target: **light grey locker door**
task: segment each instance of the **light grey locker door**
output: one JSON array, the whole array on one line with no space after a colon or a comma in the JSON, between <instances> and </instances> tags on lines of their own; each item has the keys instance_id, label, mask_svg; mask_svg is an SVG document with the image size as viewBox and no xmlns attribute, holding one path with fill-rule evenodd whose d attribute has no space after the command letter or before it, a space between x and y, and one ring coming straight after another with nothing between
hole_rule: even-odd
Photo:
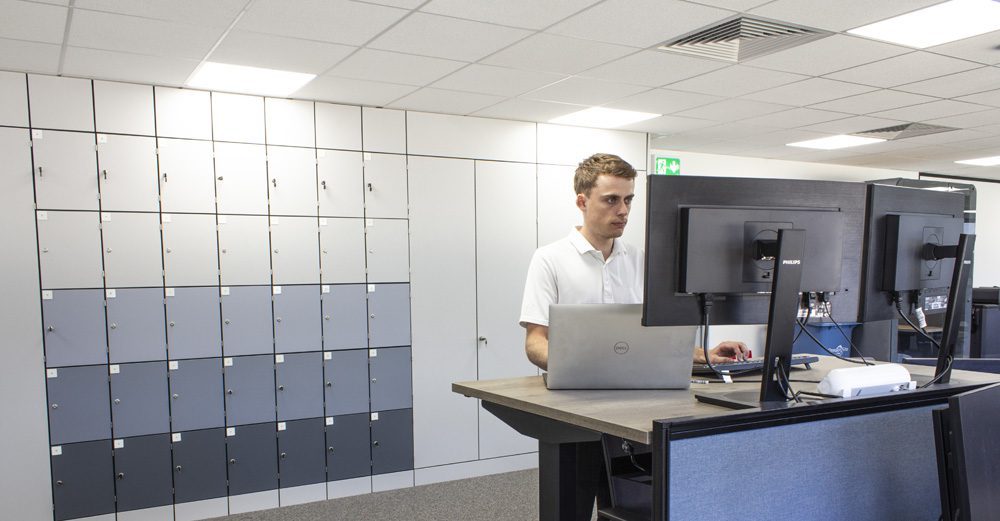
<instances>
[{"instance_id":1,"label":"light grey locker door","mask_svg":"<svg viewBox=\"0 0 1000 521\"><path fill-rule=\"evenodd\" d=\"M173 438L172 448L174 471L175 503L184 503L225 497L227 492L225 428L180 433L180 439Z\"/></svg>"},{"instance_id":2,"label":"light grey locker door","mask_svg":"<svg viewBox=\"0 0 1000 521\"><path fill-rule=\"evenodd\" d=\"M37 209L62 209L95 210L99 209L97 167L95 134L89 133L34 130L32 134L32 149L34 157L34 172Z\"/></svg>"},{"instance_id":3,"label":"light grey locker door","mask_svg":"<svg viewBox=\"0 0 1000 521\"><path fill-rule=\"evenodd\" d=\"M216 216L209 215L162 214L165 286L203 286L219 284L218 250Z\"/></svg>"},{"instance_id":4,"label":"light grey locker door","mask_svg":"<svg viewBox=\"0 0 1000 521\"><path fill-rule=\"evenodd\" d=\"M108 365L47 369L50 440L53 445L111 438L111 419L109 406Z\"/></svg>"},{"instance_id":5,"label":"light grey locker door","mask_svg":"<svg viewBox=\"0 0 1000 521\"><path fill-rule=\"evenodd\" d=\"M41 284L43 289L74 288L100 288L104 286L103 273L103 263L101 251L101 234L99 216L96 212L68 212L40 211L36 213L38 232Z\"/></svg>"},{"instance_id":6,"label":"light grey locker door","mask_svg":"<svg viewBox=\"0 0 1000 521\"><path fill-rule=\"evenodd\" d=\"M361 152L338 151L317 149L318 177L319 215L326 217L364 217L364 172Z\"/></svg>"},{"instance_id":7,"label":"light grey locker door","mask_svg":"<svg viewBox=\"0 0 1000 521\"><path fill-rule=\"evenodd\" d=\"M229 496L278 489L277 434L275 423L271 422L262 424L237 427L226 439L228 460Z\"/></svg>"},{"instance_id":8,"label":"light grey locker door","mask_svg":"<svg viewBox=\"0 0 1000 521\"><path fill-rule=\"evenodd\" d=\"M206 287L202 288L166 288L167 335L168 357L172 360L191 358L219 357L222 353L221 318L219 287Z\"/></svg>"},{"instance_id":9,"label":"light grey locker door","mask_svg":"<svg viewBox=\"0 0 1000 521\"><path fill-rule=\"evenodd\" d=\"M349 285L339 285L323 286L322 300L323 304L323 342L325 350L355 349L368 347L367 287L363 284L351 284Z\"/></svg>"},{"instance_id":10,"label":"light grey locker door","mask_svg":"<svg viewBox=\"0 0 1000 521\"><path fill-rule=\"evenodd\" d=\"M255 356L224 358L226 413L227 425L231 426L275 421L275 409L274 360L273 355L258 355Z\"/></svg>"},{"instance_id":11,"label":"light grey locker door","mask_svg":"<svg viewBox=\"0 0 1000 521\"><path fill-rule=\"evenodd\" d=\"M345 218L320 218L320 245L322 276L322 283L358 283L366 281L365 232L363 219Z\"/></svg>"},{"instance_id":12,"label":"light grey locker door","mask_svg":"<svg viewBox=\"0 0 1000 521\"><path fill-rule=\"evenodd\" d=\"M413 456L414 452L413 439L412 408L389 411L379 412L376 420L373 413L371 424L373 474L382 474L410 470L414 467Z\"/></svg>"},{"instance_id":13,"label":"light grey locker door","mask_svg":"<svg viewBox=\"0 0 1000 521\"><path fill-rule=\"evenodd\" d=\"M320 291L319 286L309 285L305 286L275 286L273 298L274 304L274 323L275 353L310 351L320 351L322 347L321 333L322 329Z\"/></svg>"},{"instance_id":14,"label":"light grey locker door","mask_svg":"<svg viewBox=\"0 0 1000 521\"><path fill-rule=\"evenodd\" d=\"M218 215L219 252L221 280L223 286L234 285L271 284L271 270L269 250L268 220L266 216L228 216Z\"/></svg>"},{"instance_id":15,"label":"light grey locker door","mask_svg":"<svg viewBox=\"0 0 1000 521\"><path fill-rule=\"evenodd\" d=\"M159 214L119 213L101 213L104 254L104 262L107 287L163 287L163 269L161 249Z\"/></svg>"},{"instance_id":16,"label":"light grey locker door","mask_svg":"<svg viewBox=\"0 0 1000 521\"><path fill-rule=\"evenodd\" d=\"M409 284L377 284L368 286L369 332L369 344L372 348L410 345L410 305Z\"/></svg>"},{"instance_id":17,"label":"light grey locker door","mask_svg":"<svg viewBox=\"0 0 1000 521\"><path fill-rule=\"evenodd\" d=\"M223 399L224 391L222 360L218 358L206 359L172 361L169 365L170 398L171 410L171 431L176 432L225 426L225 416Z\"/></svg>"},{"instance_id":18,"label":"light grey locker door","mask_svg":"<svg viewBox=\"0 0 1000 521\"><path fill-rule=\"evenodd\" d=\"M216 209L215 196L215 177L213 157L213 144L209 141L166 139L158 140L159 178L162 212L176 212L214 213Z\"/></svg>"},{"instance_id":19,"label":"light grey locker door","mask_svg":"<svg viewBox=\"0 0 1000 521\"><path fill-rule=\"evenodd\" d=\"M332 481L367 476L371 474L371 443L370 422L369 413L360 413L333 417L326 427L327 455L327 480Z\"/></svg>"},{"instance_id":20,"label":"light grey locker door","mask_svg":"<svg viewBox=\"0 0 1000 521\"><path fill-rule=\"evenodd\" d=\"M115 513L115 500L112 441L108 439L97 441L64 445L59 447L51 458L54 508L54 520L59 521L97 516Z\"/></svg>"},{"instance_id":21,"label":"light grey locker door","mask_svg":"<svg viewBox=\"0 0 1000 521\"><path fill-rule=\"evenodd\" d=\"M105 302L103 289L75 290L42 291L43 326L45 349L46 367L58 367L78 365L91 365L107 363L107 342L105 316Z\"/></svg>"},{"instance_id":22,"label":"light grey locker door","mask_svg":"<svg viewBox=\"0 0 1000 521\"><path fill-rule=\"evenodd\" d=\"M318 417L323 416L323 365L322 354L317 352L276 355L275 363L277 408L277 416L279 421Z\"/></svg>"},{"instance_id":23,"label":"light grey locker door","mask_svg":"<svg viewBox=\"0 0 1000 521\"><path fill-rule=\"evenodd\" d=\"M373 283L396 282L409 282L409 248L408 221L401 219L367 219L366 224L366 245L368 282Z\"/></svg>"},{"instance_id":24,"label":"light grey locker door","mask_svg":"<svg viewBox=\"0 0 1000 521\"><path fill-rule=\"evenodd\" d=\"M318 223L316 217L270 217L273 279L275 285L296 284L316 284L320 282Z\"/></svg>"},{"instance_id":25,"label":"light grey locker door","mask_svg":"<svg viewBox=\"0 0 1000 521\"><path fill-rule=\"evenodd\" d=\"M166 338L164 316L164 296L162 288L140 288L108 290L106 294L109 347L109 358L111 363L123 363L166 359Z\"/></svg>"},{"instance_id":26,"label":"light grey locker door","mask_svg":"<svg viewBox=\"0 0 1000 521\"><path fill-rule=\"evenodd\" d=\"M288 488L326 482L326 468L324 455L325 449L325 422L323 418L311 418L301 420L285 422L285 430L278 430L279 468L280 488Z\"/></svg>"},{"instance_id":27,"label":"light grey locker door","mask_svg":"<svg viewBox=\"0 0 1000 521\"><path fill-rule=\"evenodd\" d=\"M324 353L324 381L326 412L327 416L333 416L369 412L369 383L368 350L350 350Z\"/></svg>"},{"instance_id":28,"label":"light grey locker door","mask_svg":"<svg viewBox=\"0 0 1000 521\"><path fill-rule=\"evenodd\" d=\"M412 386L411 351L410 347L372 349L369 354L369 363L371 410L378 411L407 408L412 408Z\"/></svg>"},{"instance_id":29,"label":"light grey locker door","mask_svg":"<svg viewBox=\"0 0 1000 521\"><path fill-rule=\"evenodd\" d=\"M317 215L316 160L315 149L267 146L270 213L274 215Z\"/></svg>"},{"instance_id":30,"label":"light grey locker door","mask_svg":"<svg viewBox=\"0 0 1000 521\"><path fill-rule=\"evenodd\" d=\"M107 211L159 211L159 194L157 178L156 138L123 135L97 134L99 184L101 192L101 209Z\"/></svg>"},{"instance_id":31,"label":"light grey locker door","mask_svg":"<svg viewBox=\"0 0 1000 521\"><path fill-rule=\"evenodd\" d=\"M226 143L215 143L215 178L218 201L218 212L225 214L268 214L267 163L265 147L261 145Z\"/></svg>"},{"instance_id":32,"label":"light grey locker door","mask_svg":"<svg viewBox=\"0 0 1000 521\"><path fill-rule=\"evenodd\" d=\"M406 218L408 213L407 208L407 171L406 156L387 154L366 154L364 159L365 197L365 215L369 218Z\"/></svg>"},{"instance_id":33,"label":"light grey locker door","mask_svg":"<svg viewBox=\"0 0 1000 521\"><path fill-rule=\"evenodd\" d=\"M110 371L113 432L115 438L120 438L170 432L169 416L167 362L146 362L141 363L112 365Z\"/></svg>"},{"instance_id":34,"label":"light grey locker door","mask_svg":"<svg viewBox=\"0 0 1000 521\"><path fill-rule=\"evenodd\" d=\"M171 462L170 433L137 437L117 441L114 451L115 483L118 513L173 504L173 488Z\"/></svg>"},{"instance_id":35,"label":"light grey locker door","mask_svg":"<svg viewBox=\"0 0 1000 521\"><path fill-rule=\"evenodd\" d=\"M245 287L222 287L222 309L223 351L226 356L234 356L254 354L273 353L274 348L273 337L271 293L271 286L249 286Z\"/></svg>"}]
</instances>

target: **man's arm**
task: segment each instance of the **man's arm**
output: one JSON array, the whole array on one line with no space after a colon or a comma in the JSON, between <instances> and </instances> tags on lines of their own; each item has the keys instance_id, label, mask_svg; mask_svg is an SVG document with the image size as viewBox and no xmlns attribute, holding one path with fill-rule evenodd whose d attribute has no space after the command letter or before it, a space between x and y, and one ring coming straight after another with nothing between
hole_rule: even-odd
<instances>
[{"instance_id":1,"label":"man's arm","mask_svg":"<svg viewBox=\"0 0 1000 521\"><path fill-rule=\"evenodd\" d=\"M526 331L525 349L528 359L534 364L543 370L547 370L548 348L548 327L532 323L525 323Z\"/></svg>"},{"instance_id":2,"label":"man's arm","mask_svg":"<svg viewBox=\"0 0 1000 521\"><path fill-rule=\"evenodd\" d=\"M709 351L709 355L713 364L746 359L749 355L749 351L747 347L743 342L733 341L723 341ZM694 362L702 364L706 363L703 348L699 346L694 348L693 358Z\"/></svg>"}]
</instances>

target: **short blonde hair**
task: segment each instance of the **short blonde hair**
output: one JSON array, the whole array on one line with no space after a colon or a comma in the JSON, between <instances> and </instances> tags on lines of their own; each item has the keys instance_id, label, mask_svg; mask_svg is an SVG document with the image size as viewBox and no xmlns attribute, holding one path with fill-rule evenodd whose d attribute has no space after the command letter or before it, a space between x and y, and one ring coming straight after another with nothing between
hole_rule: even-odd
<instances>
[{"instance_id":1,"label":"short blonde hair","mask_svg":"<svg viewBox=\"0 0 1000 521\"><path fill-rule=\"evenodd\" d=\"M583 194L589 196L590 192L595 185L600 175L610 175L627 179L634 179L637 175L636 170L627 162L617 155L604 153L597 153L580 162L575 172L574 181L574 189L576 194Z\"/></svg>"}]
</instances>

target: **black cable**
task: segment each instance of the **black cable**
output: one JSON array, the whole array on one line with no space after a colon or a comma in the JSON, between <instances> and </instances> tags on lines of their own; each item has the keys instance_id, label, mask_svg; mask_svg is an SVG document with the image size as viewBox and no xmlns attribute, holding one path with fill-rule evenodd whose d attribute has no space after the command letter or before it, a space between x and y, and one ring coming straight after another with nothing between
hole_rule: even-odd
<instances>
[{"instance_id":1,"label":"black cable","mask_svg":"<svg viewBox=\"0 0 1000 521\"><path fill-rule=\"evenodd\" d=\"M723 373L716 368L711 362L708 345L710 321L710 311L711 311L713 295L709 293L704 293L699 295L702 306L702 344L703 355L707 366L715 375L721 379L723 378Z\"/></svg>"},{"instance_id":2,"label":"black cable","mask_svg":"<svg viewBox=\"0 0 1000 521\"><path fill-rule=\"evenodd\" d=\"M941 347L939 343L929 335L921 328L914 324L902 311L900 299L898 294L894 293L893 298L896 308L899 314L908 325L915 331L930 341L935 348L940 351Z\"/></svg>"},{"instance_id":3,"label":"black cable","mask_svg":"<svg viewBox=\"0 0 1000 521\"><path fill-rule=\"evenodd\" d=\"M873 365L866 360L865 357L859 348L855 345L850 337L842 328L837 321L833 318L832 311L829 306L829 302L826 302L827 306L827 313L828 317L842 335L848 342L850 346L858 355L865 363L865 365Z\"/></svg>"},{"instance_id":4,"label":"black cable","mask_svg":"<svg viewBox=\"0 0 1000 521\"><path fill-rule=\"evenodd\" d=\"M626 441L622 441L622 449L629 457L633 466L640 471L646 474L650 474L645 468L638 464L633 451L631 444Z\"/></svg>"},{"instance_id":5,"label":"black cable","mask_svg":"<svg viewBox=\"0 0 1000 521\"><path fill-rule=\"evenodd\" d=\"M831 351L810 332L806 329L804 325L800 322L800 326L802 327L804 332L820 347L829 354L840 360L856 364L871 365L868 361L858 361L843 357Z\"/></svg>"},{"instance_id":6,"label":"black cable","mask_svg":"<svg viewBox=\"0 0 1000 521\"><path fill-rule=\"evenodd\" d=\"M786 400L794 400L797 404L802 402L792 388L791 384L782 364L778 362L777 367L779 374L779 387L782 380L786 383L785 384L782 389L784 393Z\"/></svg>"},{"instance_id":7,"label":"black cable","mask_svg":"<svg viewBox=\"0 0 1000 521\"><path fill-rule=\"evenodd\" d=\"M947 358L947 364L945 370L940 374L930 381L918 387L920 388L925 388L938 382L944 375L948 374L952 367L953 358L950 354Z\"/></svg>"}]
</instances>

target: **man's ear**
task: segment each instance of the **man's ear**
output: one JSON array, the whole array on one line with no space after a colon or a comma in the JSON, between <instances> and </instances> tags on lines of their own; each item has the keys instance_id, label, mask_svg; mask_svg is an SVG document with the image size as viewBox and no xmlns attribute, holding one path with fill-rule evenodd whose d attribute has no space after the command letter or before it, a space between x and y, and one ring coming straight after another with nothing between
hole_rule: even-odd
<instances>
[{"instance_id":1,"label":"man's ear","mask_svg":"<svg viewBox=\"0 0 1000 521\"><path fill-rule=\"evenodd\" d=\"M583 194L577 194L576 203L577 207L582 211L586 209L586 196Z\"/></svg>"}]
</instances>

